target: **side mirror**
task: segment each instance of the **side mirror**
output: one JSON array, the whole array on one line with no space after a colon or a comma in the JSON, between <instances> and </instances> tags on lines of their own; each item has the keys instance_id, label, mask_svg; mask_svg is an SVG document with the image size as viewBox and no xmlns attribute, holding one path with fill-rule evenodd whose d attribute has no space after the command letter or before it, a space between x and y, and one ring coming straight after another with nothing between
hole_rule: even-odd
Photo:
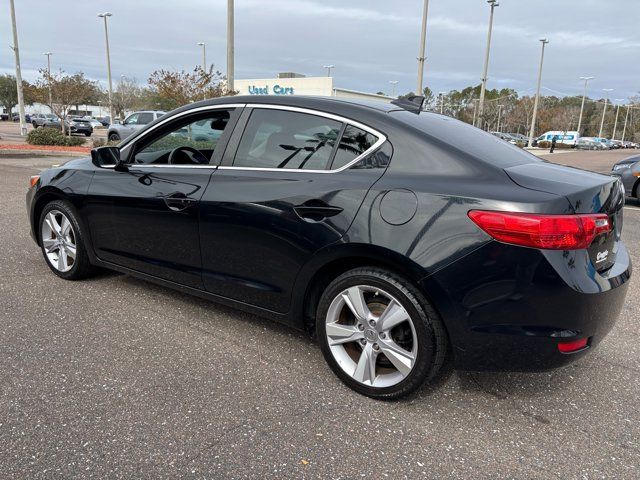
<instances>
[{"instance_id":1,"label":"side mirror","mask_svg":"<svg viewBox=\"0 0 640 480\"><path fill-rule=\"evenodd\" d=\"M128 171L126 164L121 160L119 147L113 146L103 146L92 149L91 152L92 163L99 168L113 168L118 171Z\"/></svg>"}]
</instances>

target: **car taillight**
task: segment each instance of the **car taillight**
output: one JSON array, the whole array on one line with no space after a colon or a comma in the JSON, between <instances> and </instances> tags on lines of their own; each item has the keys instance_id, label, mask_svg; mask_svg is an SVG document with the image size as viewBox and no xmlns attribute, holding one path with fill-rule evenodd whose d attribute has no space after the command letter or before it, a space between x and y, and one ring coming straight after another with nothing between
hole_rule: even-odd
<instances>
[{"instance_id":1,"label":"car taillight","mask_svg":"<svg viewBox=\"0 0 640 480\"><path fill-rule=\"evenodd\" d=\"M40 178L40 176L38 175L33 175L35 176L31 176L29 181L30 185L30 187L34 187L38 182Z\"/></svg>"},{"instance_id":2,"label":"car taillight","mask_svg":"<svg viewBox=\"0 0 640 480\"><path fill-rule=\"evenodd\" d=\"M483 211L473 210L468 212L468 216L484 231L496 240L506 243L541 249L566 250L586 249L590 246L594 238L600 234L610 232L611 228L607 214L551 215L490 211Z\"/></svg>"}]
</instances>

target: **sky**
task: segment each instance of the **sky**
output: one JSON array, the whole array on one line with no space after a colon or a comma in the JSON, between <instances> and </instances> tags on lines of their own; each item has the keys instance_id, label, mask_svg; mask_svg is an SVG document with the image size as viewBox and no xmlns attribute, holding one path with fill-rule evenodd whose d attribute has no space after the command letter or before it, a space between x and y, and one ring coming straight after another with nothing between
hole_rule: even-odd
<instances>
[{"instance_id":1,"label":"sky","mask_svg":"<svg viewBox=\"0 0 640 480\"><path fill-rule=\"evenodd\" d=\"M391 81L397 81L397 94L416 90L417 59L423 0L235 0L235 78L274 78L278 72L292 71L312 76L327 75L323 65L333 64L334 86L369 92L391 92ZM224 73L226 68L226 0L15 0L23 78L33 81L47 61L42 52L51 51L52 69L73 73L80 71L106 87L105 39L102 19L97 17L98 12L110 11L109 28L112 73L115 83L122 74L143 84L155 69L191 69L201 62L202 50L196 43L206 41L208 62ZM617 103L640 92L640 0L501 0L495 12L487 88L512 88L523 94L534 94L540 53L540 38L547 37L541 94L580 95L583 89L579 76L596 76L589 84L589 96L603 99L603 88L613 88L609 98ZM490 9L485 0L430 0L424 82L436 93L480 83ZM0 46L13 44L8 0L0 0ZM0 73L16 73L12 50L0 47Z\"/></svg>"}]
</instances>

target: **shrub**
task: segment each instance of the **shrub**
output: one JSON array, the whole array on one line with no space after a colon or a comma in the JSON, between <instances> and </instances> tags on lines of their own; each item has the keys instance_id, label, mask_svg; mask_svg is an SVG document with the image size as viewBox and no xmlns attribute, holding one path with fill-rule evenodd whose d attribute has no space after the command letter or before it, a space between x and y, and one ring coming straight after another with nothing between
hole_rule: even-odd
<instances>
[{"instance_id":1,"label":"shrub","mask_svg":"<svg viewBox=\"0 0 640 480\"><path fill-rule=\"evenodd\" d=\"M84 144L84 139L77 137L68 137L62 134L62 132L56 129L50 128L42 128L36 129L30 131L27 136L27 143L31 145L63 146L80 146Z\"/></svg>"},{"instance_id":2,"label":"shrub","mask_svg":"<svg viewBox=\"0 0 640 480\"><path fill-rule=\"evenodd\" d=\"M119 141L107 141L106 139L102 138L93 138L92 141L93 148L95 148L103 146L116 146L121 142Z\"/></svg>"}]
</instances>

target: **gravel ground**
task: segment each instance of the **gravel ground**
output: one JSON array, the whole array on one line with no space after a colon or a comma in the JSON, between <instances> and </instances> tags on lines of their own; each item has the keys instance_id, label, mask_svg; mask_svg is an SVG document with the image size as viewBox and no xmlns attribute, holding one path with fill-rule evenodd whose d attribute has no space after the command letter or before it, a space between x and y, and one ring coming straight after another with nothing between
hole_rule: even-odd
<instances>
[{"instance_id":1,"label":"gravel ground","mask_svg":"<svg viewBox=\"0 0 640 480\"><path fill-rule=\"evenodd\" d=\"M29 234L23 200L29 174L60 160L0 157L0 186L2 197L0 304L0 478L358 478L362 477L391 478L640 478L640 349L640 290L637 278L632 280L626 304L614 330L591 355L564 369L541 374L484 374L451 372L440 384L407 401L384 403L361 397L342 386L325 365L318 347L306 336L256 317L122 275L109 273L85 282L65 282L50 273ZM640 207L626 207L624 236L636 266L640 264ZM558 161L572 161L571 154L557 155ZM615 161L607 156L596 160L609 165Z\"/></svg>"}]
</instances>

